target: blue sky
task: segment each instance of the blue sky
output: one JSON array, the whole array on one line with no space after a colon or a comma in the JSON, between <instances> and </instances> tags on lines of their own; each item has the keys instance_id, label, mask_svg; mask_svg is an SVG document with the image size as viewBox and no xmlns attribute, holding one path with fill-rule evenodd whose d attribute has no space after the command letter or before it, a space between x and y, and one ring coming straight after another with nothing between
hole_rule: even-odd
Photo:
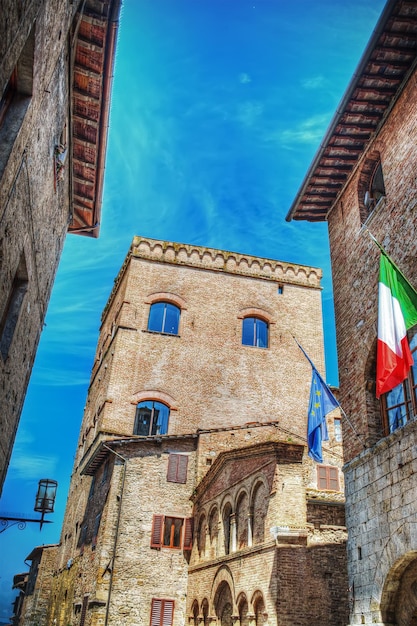
<instances>
[{"instance_id":1,"label":"blue sky","mask_svg":"<svg viewBox=\"0 0 417 626\"><path fill-rule=\"evenodd\" d=\"M338 383L328 240L326 224L285 223L286 214L383 9L384 0L250 0L125 0L122 11L116 60L106 169L101 234L98 240L68 236L52 295L0 507L0 511L31 513L38 480L47 476L59 481L55 521L42 529L28 526L23 532L13 527L0 535L0 623L11 615L13 574L27 570L24 560L34 546L58 541L75 449L85 401L103 307L134 235L201 245L321 267L323 271L323 307L328 383Z\"/></svg>"}]
</instances>

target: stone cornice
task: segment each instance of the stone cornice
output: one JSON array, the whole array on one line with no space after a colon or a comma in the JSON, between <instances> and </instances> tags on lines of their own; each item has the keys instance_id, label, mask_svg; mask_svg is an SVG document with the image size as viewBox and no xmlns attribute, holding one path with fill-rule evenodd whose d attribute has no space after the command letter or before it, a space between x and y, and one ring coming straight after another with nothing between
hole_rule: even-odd
<instances>
[{"instance_id":1,"label":"stone cornice","mask_svg":"<svg viewBox=\"0 0 417 626\"><path fill-rule=\"evenodd\" d=\"M177 265L181 265L214 271L270 280L277 282L319 288L322 274L320 269L307 266L216 249L180 243L162 241L135 236L128 256Z\"/></svg>"},{"instance_id":2,"label":"stone cornice","mask_svg":"<svg viewBox=\"0 0 417 626\"><path fill-rule=\"evenodd\" d=\"M186 244L146 238L135 236L125 260L118 275L103 314L103 319L119 285L130 260L136 258L155 262L242 276L308 288L321 289L322 269L315 267L307 266L217 249Z\"/></svg>"}]
</instances>

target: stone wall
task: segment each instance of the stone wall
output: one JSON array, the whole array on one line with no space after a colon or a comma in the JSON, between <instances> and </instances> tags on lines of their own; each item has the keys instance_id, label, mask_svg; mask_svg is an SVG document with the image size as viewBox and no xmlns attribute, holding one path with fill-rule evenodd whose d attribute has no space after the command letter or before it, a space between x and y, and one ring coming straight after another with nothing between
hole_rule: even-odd
<instances>
[{"instance_id":1,"label":"stone wall","mask_svg":"<svg viewBox=\"0 0 417 626\"><path fill-rule=\"evenodd\" d=\"M25 590L25 595L21 615L21 624L36 624L36 626L46 626L48 608L50 604L53 585L53 575L58 546L56 545L49 545L45 546L40 546L34 549L27 559L31 561L31 565L28 579Z\"/></svg>"},{"instance_id":2,"label":"stone wall","mask_svg":"<svg viewBox=\"0 0 417 626\"><path fill-rule=\"evenodd\" d=\"M68 65L67 34L76 10L76 4L49 0L30 2L8 0L2 3L2 17L0 27L0 87L2 95L15 66L18 71L17 95L12 102L0 127L0 334L1 340L0 363L0 491L3 483L31 370L68 224L69 214L69 180L67 172L59 182L55 180L54 150L68 121ZM17 291L21 290L20 301Z\"/></svg>"}]
</instances>

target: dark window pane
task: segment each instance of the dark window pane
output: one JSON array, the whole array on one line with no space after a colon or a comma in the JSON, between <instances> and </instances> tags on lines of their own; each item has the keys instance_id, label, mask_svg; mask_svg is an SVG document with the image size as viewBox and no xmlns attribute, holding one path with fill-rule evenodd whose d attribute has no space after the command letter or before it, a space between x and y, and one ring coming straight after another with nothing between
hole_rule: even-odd
<instances>
[{"instance_id":1,"label":"dark window pane","mask_svg":"<svg viewBox=\"0 0 417 626\"><path fill-rule=\"evenodd\" d=\"M407 419L406 404L406 399L404 393L404 389L405 385L402 383L386 394L386 402L389 426L389 433L406 424Z\"/></svg>"},{"instance_id":2,"label":"dark window pane","mask_svg":"<svg viewBox=\"0 0 417 626\"><path fill-rule=\"evenodd\" d=\"M180 315L180 310L175 306L170 304L166 304L164 325L163 328L163 332L171 334L178 334L179 323Z\"/></svg>"},{"instance_id":3,"label":"dark window pane","mask_svg":"<svg viewBox=\"0 0 417 626\"><path fill-rule=\"evenodd\" d=\"M254 328L254 318L244 318L242 326L242 344L245 345L253 346L254 344L255 331Z\"/></svg>"},{"instance_id":4,"label":"dark window pane","mask_svg":"<svg viewBox=\"0 0 417 626\"><path fill-rule=\"evenodd\" d=\"M258 318L248 317L243 320L242 329L242 344L245 345L254 346L264 348L268 348L268 324L264 321Z\"/></svg>"},{"instance_id":5,"label":"dark window pane","mask_svg":"<svg viewBox=\"0 0 417 626\"><path fill-rule=\"evenodd\" d=\"M182 519L174 518L173 523L173 547L180 547L181 545L181 538L183 521Z\"/></svg>"},{"instance_id":6,"label":"dark window pane","mask_svg":"<svg viewBox=\"0 0 417 626\"><path fill-rule=\"evenodd\" d=\"M138 406L136 416L136 421L135 434L145 436L149 435L152 415L152 409L145 406L141 406L145 403L141 403L143 404Z\"/></svg>"},{"instance_id":7,"label":"dark window pane","mask_svg":"<svg viewBox=\"0 0 417 626\"><path fill-rule=\"evenodd\" d=\"M256 346L259 347L266 348L268 345L268 327L266 323L262 320L256 318Z\"/></svg>"},{"instance_id":8,"label":"dark window pane","mask_svg":"<svg viewBox=\"0 0 417 626\"><path fill-rule=\"evenodd\" d=\"M134 430L134 434L140 435L142 436L166 434L168 432L169 412L169 407L159 402L149 401L145 401L138 404L136 411L136 418Z\"/></svg>"},{"instance_id":9,"label":"dark window pane","mask_svg":"<svg viewBox=\"0 0 417 626\"><path fill-rule=\"evenodd\" d=\"M165 404L154 402L154 410L152 430L152 434L166 434L168 430L169 409Z\"/></svg>"},{"instance_id":10,"label":"dark window pane","mask_svg":"<svg viewBox=\"0 0 417 626\"><path fill-rule=\"evenodd\" d=\"M162 332L164 315L165 303L159 302L152 305L150 309L148 324L148 330L159 332Z\"/></svg>"}]
</instances>

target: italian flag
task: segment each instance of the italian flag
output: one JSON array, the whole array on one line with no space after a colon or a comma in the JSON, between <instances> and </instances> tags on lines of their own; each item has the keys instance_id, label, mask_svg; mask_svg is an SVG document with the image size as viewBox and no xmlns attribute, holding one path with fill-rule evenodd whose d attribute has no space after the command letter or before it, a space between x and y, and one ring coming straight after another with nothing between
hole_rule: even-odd
<instances>
[{"instance_id":1,"label":"italian flag","mask_svg":"<svg viewBox=\"0 0 417 626\"><path fill-rule=\"evenodd\" d=\"M378 323L376 391L377 398L394 388L406 378L413 361L406 334L408 330L417 323L417 293L403 275L386 254L382 252L380 260Z\"/></svg>"}]
</instances>

